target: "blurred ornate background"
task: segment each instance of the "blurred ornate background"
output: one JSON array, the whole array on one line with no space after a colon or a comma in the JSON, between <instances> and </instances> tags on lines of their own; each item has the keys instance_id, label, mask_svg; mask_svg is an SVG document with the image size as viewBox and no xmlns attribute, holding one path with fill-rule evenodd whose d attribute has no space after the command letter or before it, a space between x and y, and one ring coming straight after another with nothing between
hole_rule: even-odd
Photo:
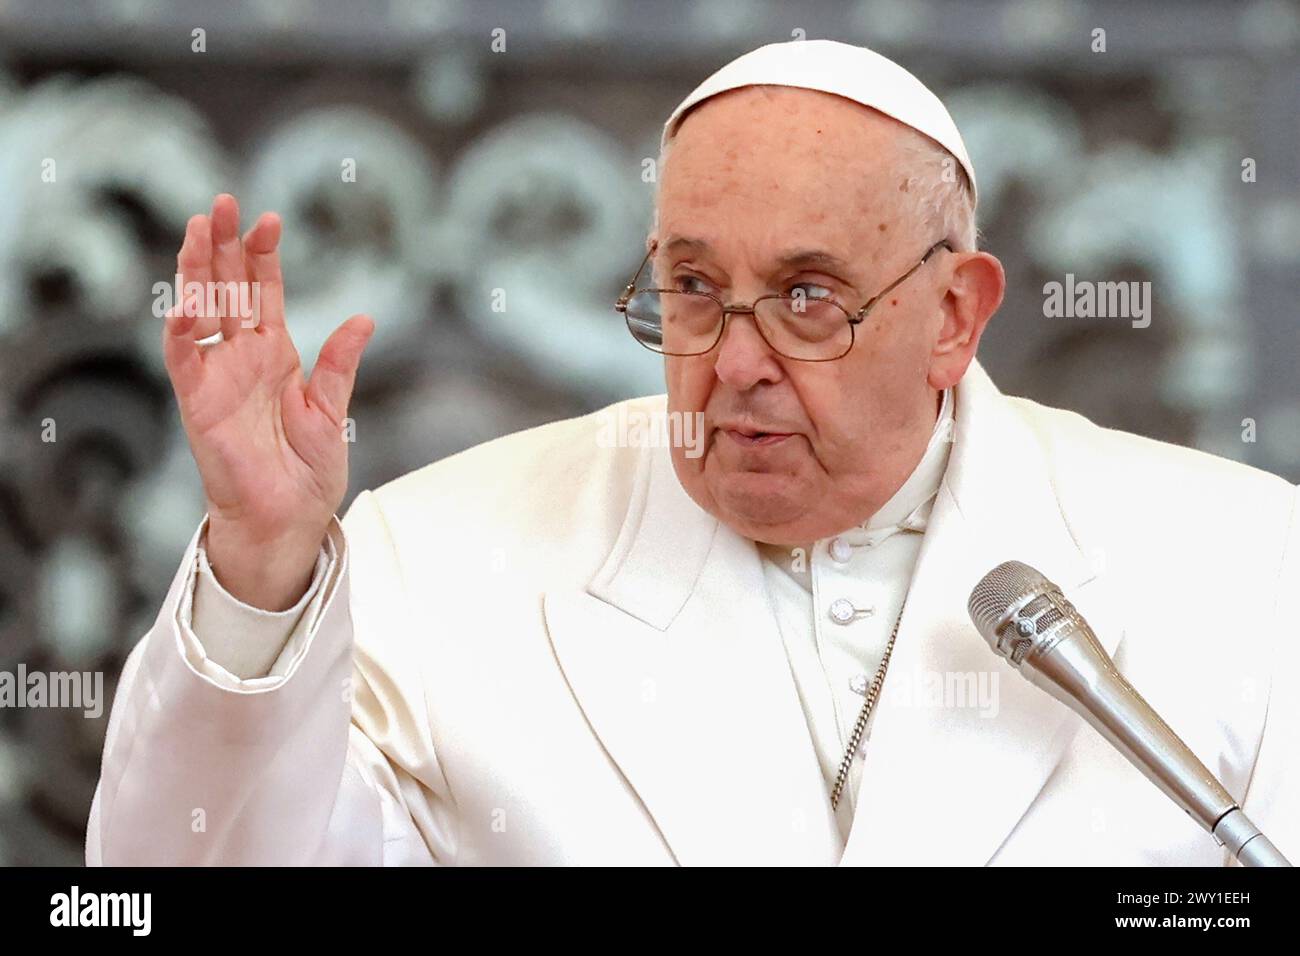
<instances>
[{"instance_id":1,"label":"blurred ornate background","mask_svg":"<svg viewBox=\"0 0 1300 956\"><path fill-rule=\"evenodd\" d=\"M844 2L549 0L530 2L237 0L217 6L193 0L0 1L0 670L103 670L107 699L129 648L151 623L203 504L160 361L154 282L171 282L184 222L222 190L238 195L247 221L266 208L282 213L290 327L309 366L327 332L354 311L372 313L379 327L358 381L351 494L485 439L663 388L659 359L634 344L609 305L642 255L653 187L642 175L668 111L700 80L738 52L770 41L825 36L873 46L917 72L949 102L980 171L982 242L1006 263L1011 290L980 354L1002 389L1077 410L1104 424L1202 448L1300 479L1300 330L1295 309L1300 228L1300 8L1291 3L867 0ZM0 708L0 864L78 863L107 714ZM1044 285L1066 277L1152 282L1152 322L1044 317ZM342 182L340 164L355 159L356 182Z\"/></svg>"}]
</instances>

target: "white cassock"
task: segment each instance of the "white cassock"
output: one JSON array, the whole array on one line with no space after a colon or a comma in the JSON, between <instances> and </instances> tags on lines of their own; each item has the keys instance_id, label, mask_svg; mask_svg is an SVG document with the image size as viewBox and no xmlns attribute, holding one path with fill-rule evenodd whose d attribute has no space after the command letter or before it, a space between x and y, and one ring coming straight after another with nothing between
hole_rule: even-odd
<instances>
[{"instance_id":1,"label":"white cassock","mask_svg":"<svg viewBox=\"0 0 1300 956\"><path fill-rule=\"evenodd\" d=\"M1082 721L994 656L969 621L965 604L973 583L999 562L1014 558L1035 566L1064 588L1126 675L1286 855L1300 859L1300 541L1296 487L1273 475L1194 451L1095 426L1078 415L1002 395L976 363L954 391L955 442L935 441L900 492L870 523L797 553L754 545L703 511L681 489L665 447L601 447L603 412L511 435L426 467L358 497L322 555L315 584L298 607L276 615L239 606L204 572L199 526L154 626L132 652L117 690L86 844L89 864L1167 864L1224 865L1227 853ZM907 602L887 678L837 819L829 804L830 783L861 701L861 676L873 674L904 596ZM663 414L663 395L625 403L621 411Z\"/></svg>"}]
</instances>

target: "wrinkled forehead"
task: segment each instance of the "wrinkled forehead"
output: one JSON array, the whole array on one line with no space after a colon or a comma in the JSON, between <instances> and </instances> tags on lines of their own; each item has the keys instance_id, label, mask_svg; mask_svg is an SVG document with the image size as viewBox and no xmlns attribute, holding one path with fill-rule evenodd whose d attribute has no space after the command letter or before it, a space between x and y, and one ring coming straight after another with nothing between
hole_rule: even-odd
<instances>
[{"instance_id":1,"label":"wrinkled forehead","mask_svg":"<svg viewBox=\"0 0 1300 956\"><path fill-rule=\"evenodd\" d=\"M793 236L860 256L888 246L888 241L908 229L907 215L914 205L899 201L911 187L900 148L911 131L903 124L855 101L824 92L785 87L758 86L726 91L688 110L669 143L656 204L659 232L716 238L718 246L739 235L750 244L786 245Z\"/></svg>"}]
</instances>

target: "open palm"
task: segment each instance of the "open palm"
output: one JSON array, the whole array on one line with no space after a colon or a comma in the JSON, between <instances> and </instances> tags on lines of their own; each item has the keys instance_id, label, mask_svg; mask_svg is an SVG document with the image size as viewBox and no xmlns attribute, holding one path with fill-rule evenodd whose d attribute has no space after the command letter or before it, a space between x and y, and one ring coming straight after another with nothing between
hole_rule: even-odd
<instances>
[{"instance_id":1,"label":"open palm","mask_svg":"<svg viewBox=\"0 0 1300 956\"><path fill-rule=\"evenodd\" d=\"M265 213L240 241L238 207L232 195L217 196L210 215L191 218L177 262L184 290L192 283L250 283L256 290L260 308L248 319L231 306L213 315L190 297L168 314L163 337L165 361L207 499L210 527L237 528L239 540L249 543L321 539L347 488L347 445L342 432L361 354L374 329L365 315L354 315L333 332L322 348L309 381L304 378L298 353L286 329L282 278L278 250L281 228L277 215ZM219 332L222 340L202 347L198 341Z\"/></svg>"}]
</instances>

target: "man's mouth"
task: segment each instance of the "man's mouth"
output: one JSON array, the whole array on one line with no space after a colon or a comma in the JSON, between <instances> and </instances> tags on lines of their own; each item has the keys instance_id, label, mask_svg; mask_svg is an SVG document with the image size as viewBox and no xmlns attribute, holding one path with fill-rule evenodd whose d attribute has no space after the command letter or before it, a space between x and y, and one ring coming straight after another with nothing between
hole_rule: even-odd
<instances>
[{"instance_id":1,"label":"man's mouth","mask_svg":"<svg viewBox=\"0 0 1300 956\"><path fill-rule=\"evenodd\" d=\"M737 444L743 447L761 447L775 445L791 437L791 433L768 432L748 429L723 428L722 432Z\"/></svg>"}]
</instances>

